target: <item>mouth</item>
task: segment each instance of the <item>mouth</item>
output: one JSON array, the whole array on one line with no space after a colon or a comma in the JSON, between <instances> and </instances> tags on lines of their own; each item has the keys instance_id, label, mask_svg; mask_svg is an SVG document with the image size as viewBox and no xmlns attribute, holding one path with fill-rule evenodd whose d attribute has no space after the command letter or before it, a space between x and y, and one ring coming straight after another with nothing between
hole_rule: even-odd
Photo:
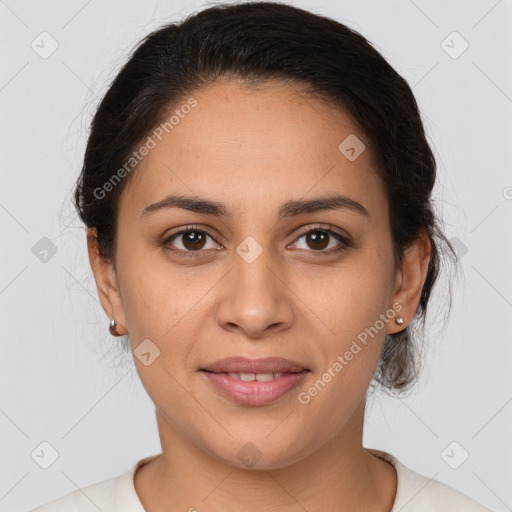
<instances>
[{"instance_id":1,"label":"mouth","mask_svg":"<svg viewBox=\"0 0 512 512\"><path fill-rule=\"evenodd\" d=\"M199 370L206 377L208 382L212 385L214 390L223 396L240 405L259 406L270 404L301 385L306 376L311 370L300 363L280 358L268 358L255 360L241 357L223 359Z\"/></svg>"}]
</instances>

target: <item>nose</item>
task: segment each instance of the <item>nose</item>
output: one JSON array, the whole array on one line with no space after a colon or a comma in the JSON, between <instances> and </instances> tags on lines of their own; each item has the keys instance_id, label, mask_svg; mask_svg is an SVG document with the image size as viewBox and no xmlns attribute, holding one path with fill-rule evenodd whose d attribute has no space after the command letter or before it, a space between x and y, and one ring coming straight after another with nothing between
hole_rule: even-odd
<instances>
[{"instance_id":1,"label":"nose","mask_svg":"<svg viewBox=\"0 0 512 512\"><path fill-rule=\"evenodd\" d=\"M293 294L286 282L286 275L287 271L285 262L272 261L269 251L264 250L255 260L246 259L238 254L234 255L233 267L223 281L219 301L216 310L218 324L224 329L234 332L240 329L247 338L261 338L269 334L273 336L278 332L288 329L293 324L294 312L292 300Z\"/></svg>"}]
</instances>

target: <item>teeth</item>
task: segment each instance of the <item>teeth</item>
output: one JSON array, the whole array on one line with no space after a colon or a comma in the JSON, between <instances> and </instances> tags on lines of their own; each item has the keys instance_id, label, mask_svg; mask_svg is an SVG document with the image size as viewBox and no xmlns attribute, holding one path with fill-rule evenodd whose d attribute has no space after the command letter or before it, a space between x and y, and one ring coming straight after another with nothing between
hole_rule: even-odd
<instances>
[{"instance_id":1,"label":"teeth","mask_svg":"<svg viewBox=\"0 0 512 512\"><path fill-rule=\"evenodd\" d=\"M261 382L264 381L269 381L274 379L274 375L271 373L264 373L260 374L256 374L255 376L256 380Z\"/></svg>"},{"instance_id":2,"label":"teeth","mask_svg":"<svg viewBox=\"0 0 512 512\"><path fill-rule=\"evenodd\" d=\"M260 373L256 374L252 373L228 373L229 376L235 379L245 381L252 381L256 380L260 382L269 381L282 376L282 373Z\"/></svg>"}]
</instances>

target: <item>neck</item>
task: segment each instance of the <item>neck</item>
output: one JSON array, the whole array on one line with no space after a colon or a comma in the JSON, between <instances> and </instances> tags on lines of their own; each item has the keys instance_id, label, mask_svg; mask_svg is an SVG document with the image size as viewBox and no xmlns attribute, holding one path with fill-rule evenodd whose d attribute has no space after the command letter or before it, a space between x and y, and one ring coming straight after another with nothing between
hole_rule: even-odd
<instances>
[{"instance_id":1,"label":"neck","mask_svg":"<svg viewBox=\"0 0 512 512\"><path fill-rule=\"evenodd\" d=\"M339 436L324 444L313 453L288 466L269 470L244 469L228 464L212 454L199 448L173 430L157 410L157 418L162 446L162 455L140 468L134 478L135 487L145 509L149 512L199 511L222 510L226 512L271 510L277 512L296 510L331 510L339 512L355 512L361 511L391 512L396 492L396 473L392 465L376 457L362 446L362 422L355 425L347 424Z\"/></svg>"}]
</instances>

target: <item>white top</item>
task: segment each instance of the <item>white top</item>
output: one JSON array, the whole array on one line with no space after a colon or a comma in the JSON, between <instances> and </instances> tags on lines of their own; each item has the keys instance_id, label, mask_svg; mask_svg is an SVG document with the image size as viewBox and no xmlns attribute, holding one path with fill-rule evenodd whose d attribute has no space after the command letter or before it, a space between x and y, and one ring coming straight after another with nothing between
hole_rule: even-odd
<instances>
[{"instance_id":1,"label":"white top","mask_svg":"<svg viewBox=\"0 0 512 512\"><path fill-rule=\"evenodd\" d=\"M374 455L393 464L397 473L397 490L394 503L391 512L491 512L491 511L455 489L443 483L428 478L409 469L388 453L379 450L369 449ZM146 512L141 503L134 486L134 477L136 469L160 455L158 454L141 459L128 471L120 475L82 488L28 512L99 512Z\"/></svg>"}]
</instances>

